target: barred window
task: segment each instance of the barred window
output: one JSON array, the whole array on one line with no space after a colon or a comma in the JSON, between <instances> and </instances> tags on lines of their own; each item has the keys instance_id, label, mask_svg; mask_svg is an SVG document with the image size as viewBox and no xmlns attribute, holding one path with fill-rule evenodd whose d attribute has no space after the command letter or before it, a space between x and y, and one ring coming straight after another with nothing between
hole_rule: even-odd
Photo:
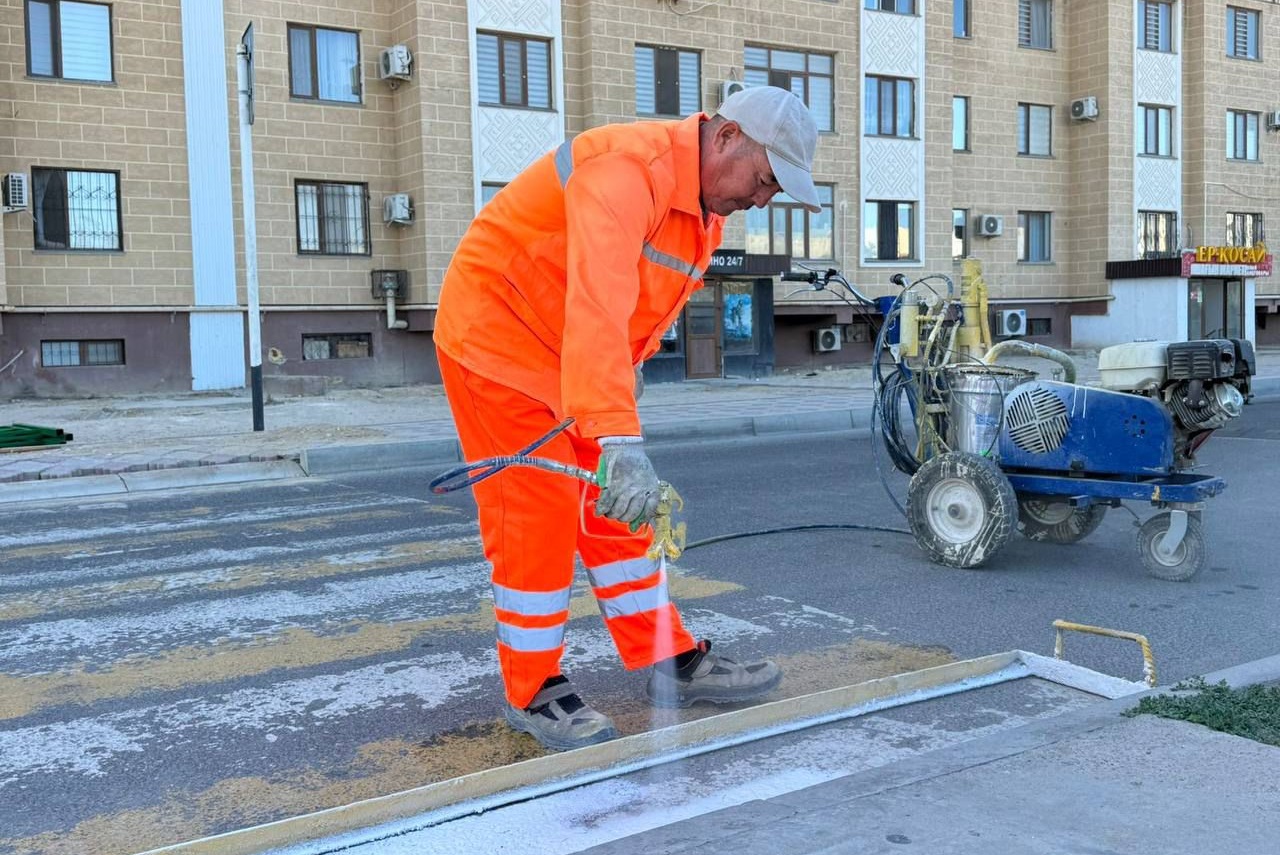
<instances>
[{"instance_id":1,"label":"barred window","mask_svg":"<svg viewBox=\"0 0 1280 855\"><path fill-rule=\"evenodd\" d=\"M1173 257L1178 250L1177 225L1177 212L1155 211L1138 211L1138 258L1144 259Z\"/></svg>"},{"instance_id":2,"label":"barred window","mask_svg":"<svg viewBox=\"0 0 1280 855\"><path fill-rule=\"evenodd\" d=\"M37 168L33 169L32 215L34 223L34 248L42 250L122 250L121 208L118 191L119 177L117 172Z\"/></svg>"},{"instance_id":3,"label":"barred window","mask_svg":"<svg viewBox=\"0 0 1280 855\"><path fill-rule=\"evenodd\" d=\"M96 2L74 2L70 0L27 0L26 9L27 70L30 76L106 82L113 81L111 9L109 5Z\"/></svg>"},{"instance_id":4,"label":"barred window","mask_svg":"<svg viewBox=\"0 0 1280 855\"><path fill-rule=\"evenodd\" d=\"M371 356L371 333L330 333L328 334L306 334L302 336L303 360L343 359L348 358L366 358Z\"/></svg>"},{"instance_id":5,"label":"barred window","mask_svg":"<svg viewBox=\"0 0 1280 855\"><path fill-rule=\"evenodd\" d=\"M111 340L77 340L41 341L41 363L43 367L59 367L121 365L125 364L124 353L124 342L121 338Z\"/></svg>"},{"instance_id":6,"label":"barred window","mask_svg":"<svg viewBox=\"0 0 1280 855\"><path fill-rule=\"evenodd\" d=\"M1265 241L1265 236L1262 213L1252 213L1230 212L1226 214L1226 246L1244 246L1251 247L1261 241Z\"/></svg>"},{"instance_id":7,"label":"barred window","mask_svg":"<svg viewBox=\"0 0 1280 855\"><path fill-rule=\"evenodd\" d=\"M367 185L360 183L331 183L299 180L295 185L297 210L298 254L347 255L370 255L368 201Z\"/></svg>"}]
</instances>

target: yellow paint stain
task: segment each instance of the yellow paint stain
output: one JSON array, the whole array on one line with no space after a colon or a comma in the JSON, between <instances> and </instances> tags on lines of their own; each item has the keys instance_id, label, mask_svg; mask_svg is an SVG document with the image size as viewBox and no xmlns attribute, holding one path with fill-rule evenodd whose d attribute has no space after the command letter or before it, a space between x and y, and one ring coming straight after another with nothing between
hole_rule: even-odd
<instances>
[{"instance_id":1,"label":"yellow paint stain","mask_svg":"<svg viewBox=\"0 0 1280 855\"><path fill-rule=\"evenodd\" d=\"M91 817L67 829L21 838L0 838L0 849L19 855L126 855L385 795L522 761L545 753L531 737L514 732L498 719L472 723L417 744L391 738L359 746L354 757L332 772L311 768L269 778L247 777L222 780L200 792L167 797L155 805ZM783 686L770 700L795 696L955 661L944 649L906 646L877 641L856 640L848 644L777 658L785 673ZM705 704L686 710L654 710L633 690L640 684L633 678L624 697L622 691L587 700L613 718L624 734L642 732L718 714L725 708Z\"/></svg>"},{"instance_id":2,"label":"yellow paint stain","mask_svg":"<svg viewBox=\"0 0 1280 855\"><path fill-rule=\"evenodd\" d=\"M332 559L235 565L219 569L221 579L206 582L200 581L209 575L208 571L169 572L125 579L33 592L0 604L0 620L30 619L63 611L112 608L114 599L184 589L211 592L241 591L272 584L337 577L374 570L396 568L410 565L480 557L479 538L471 537L440 541L414 541L381 548L383 557L343 563L339 554Z\"/></svg>"},{"instance_id":3,"label":"yellow paint stain","mask_svg":"<svg viewBox=\"0 0 1280 855\"><path fill-rule=\"evenodd\" d=\"M187 646L155 656L131 659L106 668L77 668L57 673L16 677L0 675L0 720L17 718L46 707L67 704L89 705L102 700L125 697L141 692L170 690L252 676L279 669L294 669L410 650L417 638L452 632L493 632L494 620L491 607L486 605L472 612L397 623L353 623L332 628L324 634L293 628L245 643L223 643L217 647ZM690 601L740 589L738 585L702 579L672 576L670 584L674 597ZM594 597L585 592L571 599L570 618L599 614Z\"/></svg>"}]
</instances>

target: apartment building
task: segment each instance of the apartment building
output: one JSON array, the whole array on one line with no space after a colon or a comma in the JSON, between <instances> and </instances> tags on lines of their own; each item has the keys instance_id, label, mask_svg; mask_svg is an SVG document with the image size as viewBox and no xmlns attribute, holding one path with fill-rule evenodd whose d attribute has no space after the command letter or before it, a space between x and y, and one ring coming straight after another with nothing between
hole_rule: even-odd
<instances>
[{"instance_id":1,"label":"apartment building","mask_svg":"<svg viewBox=\"0 0 1280 855\"><path fill-rule=\"evenodd\" d=\"M957 276L964 256L982 260L997 332L1057 346L1093 347L1140 338L1182 339L1225 334L1280 346L1280 290L1272 276L1264 225L1280 218L1280 10L1261 0L1072 0L338 0L3 0L0 11L0 103L10 112L0 130L0 175L4 176L3 263L0 267L0 395L227 389L246 384L246 301L235 50L253 23L253 167L262 355L269 388L304 392L331 383L390 385L438 379L430 337L440 285L453 248L476 211L528 163L585 129L608 123L676 118L714 109L734 86L777 85L805 99L822 131L815 173L825 205L814 215L781 196L767 209L733 216L722 251L646 373L652 379L764 374L866 361L878 311L830 290L800 290L777 275L789 267L839 268L869 299L890 295L892 274Z\"/></svg>"}]
</instances>

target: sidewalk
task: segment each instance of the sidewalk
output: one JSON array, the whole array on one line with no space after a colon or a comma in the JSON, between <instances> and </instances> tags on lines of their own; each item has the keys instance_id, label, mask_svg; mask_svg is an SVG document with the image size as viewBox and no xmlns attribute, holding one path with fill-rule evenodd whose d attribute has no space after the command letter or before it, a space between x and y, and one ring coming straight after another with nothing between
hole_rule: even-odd
<instances>
[{"instance_id":1,"label":"sidewalk","mask_svg":"<svg viewBox=\"0 0 1280 855\"><path fill-rule=\"evenodd\" d=\"M323 396L269 400L264 411L266 431L254 433L248 392L82 399L15 399L0 406L0 425L19 423L61 428L75 437L65 446L0 453L0 502L214 483L454 462L459 459L455 433L441 386L335 390ZM868 428L872 402L870 368L860 367L803 374L783 374L759 380L730 379L649 385L639 407L646 434L653 441ZM1255 390L1260 398L1280 394L1280 350L1260 351ZM1081 383L1097 381L1096 355L1075 353ZM1055 365L1042 360L1014 358L1001 363L1028 367L1049 378Z\"/></svg>"}]
</instances>

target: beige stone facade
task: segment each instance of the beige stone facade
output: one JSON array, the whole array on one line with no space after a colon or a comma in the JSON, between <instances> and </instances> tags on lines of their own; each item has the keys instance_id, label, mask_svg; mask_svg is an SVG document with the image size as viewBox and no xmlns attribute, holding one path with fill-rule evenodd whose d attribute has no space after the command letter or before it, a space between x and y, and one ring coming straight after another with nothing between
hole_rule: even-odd
<instances>
[{"instance_id":1,"label":"beige stone facade","mask_svg":"<svg viewBox=\"0 0 1280 855\"><path fill-rule=\"evenodd\" d=\"M453 248L474 213L483 171L511 169L476 97L476 33L502 21L502 32L536 35L550 26L554 76L549 137L533 141L533 154L591 126L637 119L635 45L674 47L698 53L700 106L714 112L724 81L742 79L747 45L827 56L833 61L832 128L821 137L815 177L834 186L834 257L812 261L840 268L870 297L889 293L890 274L959 273L952 256L952 210L967 210L970 254L982 259L994 301L1052 319L1051 344L1070 345L1073 314L1105 315L1112 290L1104 265L1137 255L1136 212L1146 190L1135 166L1135 111L1148 59L1138 52L1139 2L1053 1L1051 48L1019 47L1019 2L971 3L967 36L954 36L952 0L885 0L871 5L913 13L905 17L848 0L574 0L516 3L509 0L223 0L226 102L193 107L228 111L230 134L224 145L232 220L209 227L234 229L237 301L245 304L234 49L247 22L255 22L256 123L253 128L260 300L265 320L263 344L285 355L268 373L335 374L351 382L385 383L431 378L430 316ZM193 186L211 177L190 174L187 89L182 0L119 0L106 4L72 2L66 20L87 5L108 7L111 79L91 82L32 72L24 0L0 0L0 102L9 111L0 134L0 175L58 168L118 172L120 251L36 249L31 208L4 214L0 274L0 365L25 352L0 380L19 392L50 388L32 351L44 337L33 319L64 315L57 337L88 340L117 337L111 319L128 315L130 335L189 313L222 308L198 297L201 264L193 258ZM1183 245L1222 244L1228 212L1257 213L1266 224L1280 221L1280 135L1266 128L1267 114L1280 109L1280 10L1259 0L1231 0L1230 6L1258 13L1260 60L1226 57L1226 2L1174 3L1175 121L1179 239ZM914 258L889 263L864 260L864 189L884 174L867 175L863 77L899 58L917 57L915 129L900 168L920 171ZM341 256L299 252L298 181L354 183L368 188L367 252ZM288 25L354 32L359 45L358 102L348 104L291 95ZM301 358L301 334L365 330L372 336L372 357L360 365L309 365ZM400 307L411 322L408 331L387 330L370 289L371 270L407 270L411 286ZM1047 157L1018 155L1019 103L1052 107L1052 151ZM1018 212L1052 212L1052 255L1045 264L1018 261ZM1255 112L1260 118L1257 160L1226 159L1226 110ZM808 354L779 329L775 367L863 358L865 347L835 355ZM379 78L379 52L395 43L408 46L414 57L412 78L395 86ZM1280 287L1261 277L1255 282L1259 312L1272 311L1271 329L1259 322L1258 341L1280 341ZM813 294L808 328L789 323L785 334L806 337L811 328L852 319L841 303ZM417 213L411 225L383 224L383 198L408 192ZM969 98L969 148L952 151L952 97ZM1002 215L1004 235L985 239L972 234L973 216ZM1095 96L1101 112L1095 121L1072 121L1071 101ZM805 315L804 296L781 302L789 287L774 286L775 312ZM131 388L165 388L184 383L182 371L144 377ZM726 232L726 246L745 246L745 219L739 214ZM370 368L392 353L412 371ZM156 339L180 350L184 331ZM100 381L132 387L119 370ZM141 345L129 345L130 363L142 359Z\"/></svg>"}]
</instances>

